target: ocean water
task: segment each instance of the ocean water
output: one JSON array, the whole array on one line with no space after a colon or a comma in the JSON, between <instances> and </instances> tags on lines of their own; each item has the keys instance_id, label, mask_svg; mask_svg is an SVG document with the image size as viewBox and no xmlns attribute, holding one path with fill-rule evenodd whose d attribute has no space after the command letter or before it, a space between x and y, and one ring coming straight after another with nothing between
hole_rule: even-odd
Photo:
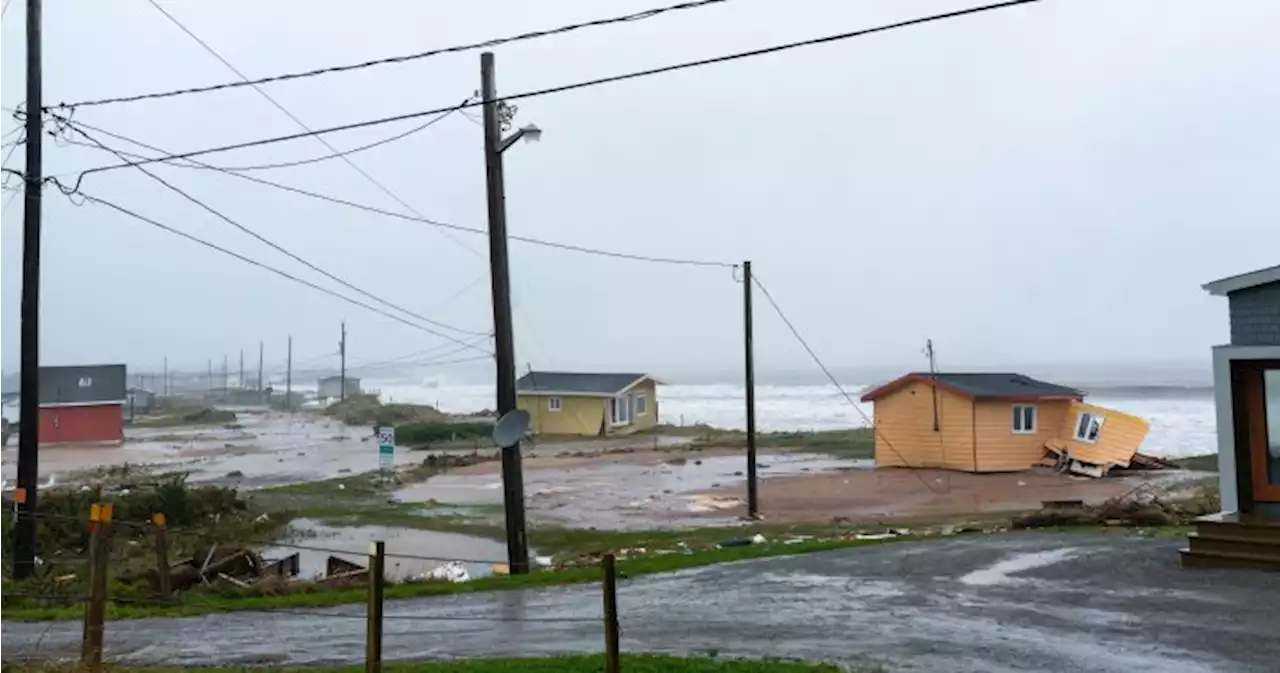
<instances>
[{"instance_id":1,"label":"ocean water","mask_svg":"<svg viewBox=\"0 0 1280 673\"><path fill-rule=\"evenodd\" d=\"M1150 430L1140 450L1145 453L1172 458L1216 452L1216 429L1212 391L1209 386L1135 386L1109 385L1091 388L1086 385L1087 401L1142 417L1150 423ZM830 384L756 384L757 428L774 431L835 429L870 425L872 406L857 401L868 383L851 381L842 384L848 398ZM745 427L744 387L727 383L695 384L670 383L659 388L660 422L687 426L700 423L723 428ZM433 404L446 412L471 413L494 408L494 386L452 382L446 379L430 379L415 383L402 380L366 381L367 386L378 390L383 401Z\"/></svg>"}]
</instances>

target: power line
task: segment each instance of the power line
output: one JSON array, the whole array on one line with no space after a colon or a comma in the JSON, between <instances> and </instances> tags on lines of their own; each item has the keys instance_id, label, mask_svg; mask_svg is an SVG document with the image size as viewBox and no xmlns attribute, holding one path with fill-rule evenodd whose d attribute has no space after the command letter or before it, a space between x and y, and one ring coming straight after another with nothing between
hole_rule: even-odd
<instances>
[{"instance_id":1,"label":"power line","mask_svg":"<svg viewBox=\"0 0 1280 673\"><path fill-rule=\"evenodd\" d=\"M373 294L327 271L281 246L187 193L145 168L138 166L139 171L227 223L316 272L342 285L384 305L425 322L466 334L483 334L458 328L436 320L425 317ZM100 142L80 128L72 128L78 133L102 149L111 152L122 159L126 159L122 154ZM463 342L445 334L429 330L443 338L459 343Z\"/></svg>"},{"instance_id":2,"label":"power line","mask_svg":"<svg viewBox=\"0 0 1280 673\"><path fill-rule=\"evenodd\" d=\"M494 102L504 102L532 98L677 71L851 39L877 33L1037 2L1042 0L1008 0L1008 1L907 20L895 23L725 55L551 87L499 97ZM453 108L439 108L431 110L407 113L320 129L311 133L299 133L196 150L149 159L147 163L192 157L294 140L316 134L337 133L437 114ZM93 168L81 172L81 176L126 167L127 163ZM459 107L464 108L479 107L484 103L477 101Z\"/></svg>"},{"instance_id":3,"label":"power line","mask_svg":"<svg viewBox=\"0 0 1280 673\"><path fill-rule=\"evenodd\" d=\"M322 136L318 134L298 117L256 83L250 81L248 77L227 59L168 12L155 0L148 0L159 12L263 97L271 104L287 116L300 128L327 148L359 174L369 183L412 213L422 216L418 211L338 149ZM478 252L443 230L442 235L463 247L476 256L481 256Z\"/></svg>"},{"instance_id":4,"label":"power line","mask_svg":"<svg viewBox=\"0 0 1280 673\"><path fill-rule=\"evenodd\" d=\"M582 29L643 20L674 12L699 8L709 5L720 4L728 0L696 0L619 16L572 24L553 29L534 31L508 37L491 39L485 41L429 50L421 52L311 70L277 75L257 79L187 88L168 91L83 101L72 103L60 103L58 107L67 108L84 107L150 100L300 79L321 75L351 71L377 66L408 62L444 54L461 52L567 33Z\"/></svg>"},{"instance_id":5,"label":"power line","mask_svg":"<svg viewBox=\"0 0 1280 673\"><path fill-rule=\"evenodd\" d=\"M426 122L401 133L364 145L347 150L301 160L276 163L242 166L209 166L190 164L170 163L172 165L195 169L210 170L218 170L236 172L247 172L294 167L318 163L336 158L345 157L397 141L422 131L449 117L452 113L460 111L461 107L456 107L451 110L435 117ZM459 105L466 105L473 98L469 97Z\"/></svg>"},{"instance_id":6,"label":"power line","mask_svg":"<svg viewBox=\"0 0 1280 673\"><path fill-rule=\"evenodd\" d=\"M437 336L443 336L437 332L401 316L341 294L335 291L253 259L142 215L112 202L87 194L81 193L82 197L88 201L102 205L168 232L235 258L254 266L267 270L280 276L354 305L379 314L415 328Z\"/></svg>"},{"instance_id":7,"label":"power line","mask_svg":"<svg viewBox=\"0 0 1280 673\"><path fill-rule=\"evenodd\" d=\"M911 467L906 459L879 430L872 419L860 408L815 352L786 315L768 290L760 281L757 274L753 273L751 280L760 290L772 308L810 357L849 404L863 419L866 424L871 428L874 435L901 459L904 465ZM947 492L934 489L933 485L919 472L912 470L913 474L931 491L935 493L942 493Z\"/></svg>"},{"instance_id":8,"label":"power line","mask_svg":"<svg viewBox=\"0 0 1280 673\"><path fill-rule=\"evenodd\" d=\"M232 172L224 172L228 175L278 189L380 215L485 236L489 235L485 230L384 209L276 182L255 176ZM680 265L732 268L734 264L723 262L632 254L605 250L517 235L508 235L509 239L525 243L586 254L646 262ZM86 128L122 141L131 143L152 151L163 152L167 150L79 121L69 121L55 115L55 119L60 119L70 126ZM120 154L137 158L136 165L149 163L149 157L117 150ZM182 160L210 167L214 166L189 158ZM78 183L71 192L78 191ZM475 280L472 285L487 277ZM80 144L73 140L68 140L74 144Z\"/></svg>"}]
</instances>

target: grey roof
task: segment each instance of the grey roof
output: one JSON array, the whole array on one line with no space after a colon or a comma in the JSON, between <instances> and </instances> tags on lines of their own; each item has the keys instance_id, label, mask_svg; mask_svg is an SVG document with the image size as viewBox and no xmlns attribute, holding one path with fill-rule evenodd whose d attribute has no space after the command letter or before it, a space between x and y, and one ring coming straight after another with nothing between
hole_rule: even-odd
<instances>
[{"instance_id":1,"label":"grey roof","mask_svg":"<svg viewBox=\"0 0 1280 673\"><path fill-rule=\"evenodd\" d=\"M641 373L592 373L570 372L547 372L531 371L520 378L517 382L517 390L521 392L547 392L576 393L586 395L612 395L620 392L639 380L649 375Z\"/></svg>"},{"instance_id":2,"label":"grey roof","mask_svg":"<svg viewBox=\"0 0 1280 673\"><path fill-rule=\"evenodd\" d=\"M126 366L122 364L109 365L63 366L39 367L39 405L76 404L84 404L96 402L122 402L126 397Z\"/></svg>"},{"instance_id":3,"label":"grey roof","mask_svg":"<svg viewBox=\"0 0 1280 673\"><path fill-rule=\"evenodd\" d=\"M1280 265L1279 265L1220 279L1206 284L1202 287L1212 295L1221 296L1238 291L1272 283L1280 282Z\"/></svg>"},{"instance_id":4,"label":"grey roof","mask_svg":"<svg viewBox=\"0 0 1280 673\"><path fill-rule=\"evenodd\" d=\"M989 397L1002 398L1028 396L1084 396L1081 391L1068 387L1042 381L1018 373L940 373L933 375L927 372L916 372L911 376L920 377L936 376L939 382L975 397Z\"/></svg>"}]
</instances>

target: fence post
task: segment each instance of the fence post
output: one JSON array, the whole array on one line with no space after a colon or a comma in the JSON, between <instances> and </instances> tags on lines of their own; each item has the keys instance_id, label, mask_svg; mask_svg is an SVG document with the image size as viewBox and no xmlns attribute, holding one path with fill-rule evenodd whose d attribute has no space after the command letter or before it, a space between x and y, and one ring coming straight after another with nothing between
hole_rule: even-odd
<instances>
[{"instance_id":1,"label":"fence post","mask_svg":"<svg viewBox=\"0 0 1280 673\"><path fill-rule=\"evenodd\" d=\"M172 595L170 572L170 564L167 540L166 519L164 513L155 513L152 518L155 529L155 540L157 563L159 597L167 601Z\"/></svg>"},{"instance_id":2,"label":"fence post","mask_svg":"<svg viewBox=\"0 0 1280 673\"><path fill-rule=\"evenodd\" d=\"M82 665L91 673L98 673L102 667L104 624L107 593L110 539L110 526L112 511L112 503L93 503L90 509L90 585L85 619L81 658Z\"/></svg>"},{"instance_id":3,"label":"fence post","mask_svg":"<svg viewBox=\"0 0 1280 673\"><path fill-rule=\"evenodd\" d=\"M385 541L370 542L368 572L368 594L366 656L366 673L381 673L383 619L383 606L385 563Z\"/></svg>"},{"instance_id":4,"label":"fence post","mask_svg":"<svg viewBox=\"0 0 1280 673\"><path fill-rule=\"evenodd\" d=\"M610 552L602 557L603 577L603 610L605 641L605 673L619 673L621 669L620 664L620 635L617 609L615 556Z\"/></svg>"}]
</instances>

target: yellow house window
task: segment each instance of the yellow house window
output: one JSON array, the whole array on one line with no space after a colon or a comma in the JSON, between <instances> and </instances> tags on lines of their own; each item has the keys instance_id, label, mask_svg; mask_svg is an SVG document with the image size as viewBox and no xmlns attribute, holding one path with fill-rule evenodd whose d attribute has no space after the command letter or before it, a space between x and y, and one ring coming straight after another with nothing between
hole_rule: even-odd
<instances>
[{"instance_id":1,"label":"yellow house window","mask_svg":"<svg viewBox=\"0 0 1280 673\"><path fill-rule=\"evenodd\" d=\"M1090 412L1080 412L1076 426L1075 440L1090 443L1096 443L1105 419L1102 415Z\"/></svg>"},{"instance_id":2,"label":"yellow house window","mask_svg":"<svg viewBox=\"0 0 1280 673\"><path fill-rule=\"evenodd\" d=\"M636 393L634 397L635 415L638 416L643 416L647 414L647 396L643 393Z\"/></svg>"},{"instance_id":3,"label":"yellow house window","mask_svg":"<svg viewBox=\"0 0 1280 673\"><path fill-rule=\"evenodd\" d=\"M562 398L557 396L552 396L548 398L548 407L549 411L560 411L562 408Z\"/></svg>"},{"instance_id":4,"label":"yellow house window","mask_svg":"<svg viewBox=\"0 0 1280 673\"><path fill-rule=\"evenodd\" d=\"M1036 407L1033 405L1013 405L1012 431L1016 434L1031 434L1036 432Z\"/></svg>"}]
</instances>

